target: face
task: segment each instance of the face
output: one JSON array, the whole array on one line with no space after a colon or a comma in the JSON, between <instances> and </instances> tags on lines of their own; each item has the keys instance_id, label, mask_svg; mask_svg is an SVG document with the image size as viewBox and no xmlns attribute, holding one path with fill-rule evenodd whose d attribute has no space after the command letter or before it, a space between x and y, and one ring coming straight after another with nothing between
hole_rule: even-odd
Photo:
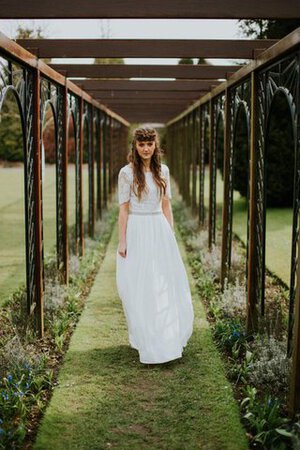
<instances>
[{"instance_id":1,"label":"face","mask_svg":"<svg viewBox=\"0 0 300 450\"><path fill-rule=\"evenodd\" d=\"M151 158L154 152L155 148L155 141L141 141L143 142L136 141L136 148L138 153L142 160L147 161L147 160L151 160Z\"/></svg>"}]
</instances>

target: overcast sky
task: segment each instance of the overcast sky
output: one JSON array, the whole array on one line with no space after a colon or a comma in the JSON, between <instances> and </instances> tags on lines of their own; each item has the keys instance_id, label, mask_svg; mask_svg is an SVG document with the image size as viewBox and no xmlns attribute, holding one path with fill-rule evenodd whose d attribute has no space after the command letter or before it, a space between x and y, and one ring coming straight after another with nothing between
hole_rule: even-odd
<instances>
[{"instance_id":1,"label":"overcast sky","mask_svg":"<svg viewBox=\"0 0 300 450\"><path fill-rule=\"evenodd\" d=\"M18 24L21 24L33 28L42 27L44 36L48 38L96 38L107 37L111 38L144 39L229 39L235 39L244 38L238 30L238 20L180 19L135 19L69 20L0 20L0 30L10 38L14 38ZM127 58L124 63L131 64L176 64L178 59L140 59ZM93 59L70 59L66 60L60 59L53 59L53 62L93 62ZM213 59L208 60L214 64L232 64L233 60Z\"/></svg>"}]
</instances>

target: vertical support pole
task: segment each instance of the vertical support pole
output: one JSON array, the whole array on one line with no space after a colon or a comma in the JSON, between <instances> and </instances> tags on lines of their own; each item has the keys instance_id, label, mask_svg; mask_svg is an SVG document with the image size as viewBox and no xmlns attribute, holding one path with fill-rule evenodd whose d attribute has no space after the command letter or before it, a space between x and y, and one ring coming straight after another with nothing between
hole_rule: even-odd
<instances>
[{"instance_id":1,"label":"vertical support pole","mask_svg":"<svg viewBox=\"0 0 300 450\"><path fill-rule=\"evenodd\" d=\"M196 159L198 145L197 144L197 138L196 140L197 134L196 132L197 128L197 110L196 108L193 112L192 119L192 208L193 214L196 214L196 180L197 172L196 174L197 168L196 163L197 157Z\"/></svg>"},{"instance_id":2,"label":"vertical support pole","mask_svg":"<svg viewBox=\"0 0 300 450\"><path fill-rule=\"evenodd\" d=\"M294 315L294 320L292 336L292 352L291 356L292 360L292 364L290 378L289 388L288 409L289 415L293 418L296 414L300 412L300 266L298 262L297 269L297 281L295 298ZM300 239L298 239L298 259L300 254Z\"/></svg>"},{"instance_id":3,"label":"vertical support pole","mask_svg":"<svg viewBox=\"0 0 300 450\"><path fill-rule=\"evenodd\" d=\"M211 249L213 240L213 209L214 205L213 204L214 200L213 191L213 181L214 183L213 176L214 176L213 172L213 168L214 136L213 100L211 98L209 101L210 131L209 142L209 201L209 206L208 229L208 243L209 249Z\"/></svg>"},{"instance_id":4,"label":"vertical support pole","mask_svg":"<svg viewBox=\"0 0 300 450\"><path fill-rule=\"evenodd\" d=\"M107 206L107 145L108 137L107 128L108 130L107 123L107 116L105 112L104 116L103 127L103 205L106 210Z\"/></svg>"},{"instance_id":5,"label":"vertical support pole","mask_svg":"<svg viewBox=\"0 0 300 450\"><path fill-rule=\"evenodd\" d=\"M249 208L249 250L247 263L248 267L247 294L247 332L250 333L257 329L257 323L258 319L257 314L257 303L255 287L256 285L256 278L255 273L256 267L255 232L255 228L257 220L256 197L256 162L257 154L256 150L257 140L258 113L257 92L257 82L256 73L254 70L251 74L251 119L250 142L250 192L249 199L250 203Z\"/></svg>"},{"instance_id":6,"label":"vertical support pole","mask_svg":"<svg viewBox=\"0 0 300 450\"><path fill-rule=\"evenodd\" d=\"M63 244L62 242L63 250L63 277L64 283L68 284L69 275L68 272L68 198L67 194L68 178L68 98L67 79L66 77L65 82L63 97L63 113L62 117L63 135L63 142L62 171L62 179L63 183L62 188L63 219L62 228L63 226Z\"/></svg>"},{"instance_id":7,"label":"vertical support pole","mask_svg":"<svg viewBox=\"0 0 300 450\"><path fill-rule=\"evenodd\" d=\"M94 174L95 154L94 139L94 107L92 104L91 107L90 128L89 126L90 134L90 146L89 151L91 152L90 157L89 155L91 167L89 175L91 178L89 183L90 207L91 209L89 215L89 236L94 238L95 222L95 200L94 189L95 185Z\"/></svg>"},{"instance_id":8,"label":"vertical support pole","mask_svg":"<svg viewBox=\"0 0 300 450\"><path fill-rule=\"evenodd\" d=\"M189 180L188 171L188 153L190 149L189 148L189 116L186 116L185 129L185 155L184 153L185 161L184 170L183 183L185 195L185 200L187 205L189 205L188 191L189 189L188 178Z\"/></svg>"},{"instance_id":9,"label":"vertical support pole","mask_svg":"<svg viewBox=\"0 0 300 450\"><path fill-rule=\"evenodd\" d=\"M97 139L98 139L96 147L97 151L97 205L97 219L101 219L102 215L102 192L101 185L102 179L101 175L102 165L102 137L101 116L101 112L99 109L97 119L97 128L98 132L97 135Z\"/></svg>"},{"instance_id":10,"label":"vertical support pole","mask_svg":"<svg viewBox=\"0 0 300 450\"><path fill-rule=\"evenodd\" d=\"M79 228L80 232L79 239L80 255L83 256L84 252L84 234L83 211L83 147L84 143L83 128L83 99L84 98L80 97L79 104L79 120L80 128L79 133L80 139L79 137L80 142L79 147L80 151L79 166Z\"/></svg>"},{"instance_id":11,"label":"vertical support pole","mask_svg":"<svg viewBox=\"0 0 300 450\"><path fill-rule=\"evenodd\" d=\"M186 138L187 136L186 147L186 179L184 180L186 188L186 199L187 205L191 206L190 184L190 180L191 178L190 174L191 168L191 163L192 141L192 128L191 124L192 114L187 115L187 133Z\"/></svg>"},{"instance_id":12,"label":"vertical support pole","mask_svg":"<svg viewBox=\"0 0 300 450\"><path fill-rule=\"evenodd\" d=\"M112 156L113 138L113 122L111 116L109 116L109 138L108 143L109 141L108 152L108 159L109 163L108 168L108 195L109 201L111 201L112 188L113 178Z\"/></svg>"},{"instance_id":13,"label":"vertical support pole","mask_svg":"<svg viewBox=\"0 0 300 450\"><path fill-rule=\"evenodd\" d=\"M229 174L230 166L229 162L230 160L229 156L230 148L230 105L231 97L229 92L226 87L225 94L225 107L224 122L224 152L223 171L224 175L223 192L223 198L222 221L222 237L221 260L221 284L222 290L224 287L225 279L228 274L228 250L229 228L229 210L228 212L229 204Z\"/></svg>"},{"instance_id":14,"label":"vertical support pole","mask_svg":"<svg viewBox=\"0 0 300 450\"><path fill-rule=\"evenodd\" d=\"M35 252L36 278L35 282L36 286L36 291L35 295L36 307L35 315L36 321L36 328L40 337L43 337L44 333L44 303L43 280L43 252L42 229L42 191L41 168L41 147L40 124L40 72L38 68L34 71L34 84L33 88L34 92L33 118L34 124L34 180L35 200L34 198L35 212L34 224L35 226Z\"/></svg>"},{"instance_id":15,"label":"vertical support pole","mask_svg":"<svg viewBox=\"0 0 300 450\"><path fill-rule=\"evenodd\" d=\"M202 105L200 108L200 138L199 136L200 144L199 167L199 222L201 226L204 226L205 215L204 204L204 192L205 170L205 119L204 115L205 111Z\"/></svg>"}]
</instances>

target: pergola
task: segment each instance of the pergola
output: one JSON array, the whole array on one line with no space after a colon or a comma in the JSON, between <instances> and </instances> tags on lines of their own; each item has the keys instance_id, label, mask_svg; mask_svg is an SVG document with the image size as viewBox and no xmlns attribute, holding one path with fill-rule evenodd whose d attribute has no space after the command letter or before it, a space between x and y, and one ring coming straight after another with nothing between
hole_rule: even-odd
<instances>
[{"instance_id":1,"label":"pergola","mask_svg":"<svg viewBox=\"0 0 300 450\"><path fill-rule=\"evenodd\" d=\"M166 122L207 92L221 83L221 79L226 79L240 67L211 66L203 65L197 67L159 66L143 68L144 74L141 74L141 68L134 66L123 70L123 64L112 68L112 74L105 65L60 65L50 64L51 67L67 77L73 77L72 81L97 100L111 108L130 122L148 121L153 122ZM276 43L276 40L154 40L125 40L103 39L23 39L16 42L40 58L109 58L113 57L128 58L177 58L195 56L209 58L226 58L253 59L262 51ZM155 81L129 80L128 76L159 78ZM173 81L159 81L163 76L169 78L180 78ZM184 94L183 98L179 99L176 94ZM191 94L190 99L185 97L186 93ZM104 93L110 98L103 98ZM75 77L86 77L82 80ZM119 99L119 93L124 96ZM103 68L107 71L103 75ZM131 98L134 91L135 98Z\"/></svg>"},{"instance_id":2,"label":"pergola","mask_svg":"<svg viewBox=\"0 0 300 450\"><path fill-rule=\"evenodd\" d=\"M53 69L67 77L72 77L74 82L96 99L124 117L131 122L147 121L154 122L166 122L231 75L241 67L237 66L200 65L196 66L152 66L146 67L122 65L50 64ZM33 1L23 4L16 0L11 2L2 2L0 17L13 19L28 18L41 18L45 19L58 18L70 19L89 18L133 18L148 19L152 18L169 19L179 18L206 19L278 18L293 19L299 16L299 6L296 0L288 2L288 7L278 0L265 2L255 1L248 5L243 5L237 0L227 2L217 1L202 2L191 0L184 3L177 1L151 2L141 1L101 2L93 1L72 3L68 1L59 6L48 1L44 2ZM263 51L274 44L277 40L166 40L140 39L136 40L98 39L30 39L16 41L22 46L40 58L85 58L89 57L102 58L177 58L188 57L254 59ZM129 77L175 78L175 81L131 81ZM75 79L85 77L85 80Z\"/></svg>"},{"instance_id":3,"label":"pergola","mask_svg":"<svg viewBox=\"0 0 300 450\"><path fill-rule=\"evenodd\" d=\"M93 183L98 182L96 209L100 215L116 182L119 168L125 160L127 128L130 122L161 122L166 124L168 132L168 161L183 196L203 225L206 213L204 206L204 133L209 129L210 187L208 218L209 247L215 242L216 220L216 170L218 124L224 120L224 197L222 217L222 284L230 271L232 235L234 140L237 114L243 109L249 127L249 187L247 235L247 284L248 306L247 328L250 332L256 329L259 314L264 314L265 248L266 229L265 224L266 206L264 197L265 183L265 146L268 118L273 98L280 92L289 104L293 126L295 150L294 211L290 293L289 341L288 353L293 362L291 382L290 407L293 412L300 410L300 287L300 268L298 263L300 186L300 114L299 109L300 87L300 27L282 40L241 40L95 39L21 39L14 42L0 34L0 49L3 59L7 58L9 71L15 63L24 68L28 99L33 101L33 128L29 127L29 116L25 117L28 135L32 137L33 146L27 149L28 191L33 192L27 207L28 235L27 261L28 267L29 311L37 310L39 331L43 330L43 279L42 234L40 180L40 101L51 101L51 85L56 86L56 102L59 147L57 163L60 167L58 183L58 261L64 269L64 280L67 281L67 225L64 213L66 203L67 139L66 133L68 110L72 112L77 132L77 232L78 247L82 249L84 240L82 216L81 177L83 134L83 116L90 125L90 168L94 163L97 154L98 179L94 181L91 169L90 181L93 193ZM278 0L243 2L239 0L187 1L98 1L72 2L68 0L61 3L11 0L1 1L0 18L11 19L32 18L97 19L101 18L172 19L300 19L299 0L283 2ZM242 65L158 65L150 66L114 64L45 64L41 58L92 58L100 58L232 58L250 61ZM95 198L90 194L89 231L93 233ZM196 162L200 160L199 204L196 199ZM96 145L92 144L93 126L96 130ZM129 78L152 78L157 80L133 80ZM190 190L190 171L192 167L192 187ZM124 146L124 151L119 150L119 142Z\"/></svg>"}]
</instances>

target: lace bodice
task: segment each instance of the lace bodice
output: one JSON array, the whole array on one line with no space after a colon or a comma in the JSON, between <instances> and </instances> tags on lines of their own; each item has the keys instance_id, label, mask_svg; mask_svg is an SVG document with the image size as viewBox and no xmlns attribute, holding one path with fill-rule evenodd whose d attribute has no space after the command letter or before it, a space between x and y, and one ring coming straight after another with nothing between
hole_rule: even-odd
<instances>
[{"instance_id":1,"label":"lace bodice","mask_svg":"<svg viewBox=\"0 0 300 450\"><path fill-rule=\"evenodd\" d=\"M146 183L148 188L148 192L143 192L140 201L133 191L132 187L133 183L133 170L128 163L120 169L118 176L118 196L119 204L129 201L129 210L134 212L138 211L149 212L162 211L162 209L159 188L155 182L151 171L145 173ZM166 189L166 197L171 198L170 178L168 165L164 164L161 164L162 175L166 181L167 184Z\"/></svg>"}]
</instances>

